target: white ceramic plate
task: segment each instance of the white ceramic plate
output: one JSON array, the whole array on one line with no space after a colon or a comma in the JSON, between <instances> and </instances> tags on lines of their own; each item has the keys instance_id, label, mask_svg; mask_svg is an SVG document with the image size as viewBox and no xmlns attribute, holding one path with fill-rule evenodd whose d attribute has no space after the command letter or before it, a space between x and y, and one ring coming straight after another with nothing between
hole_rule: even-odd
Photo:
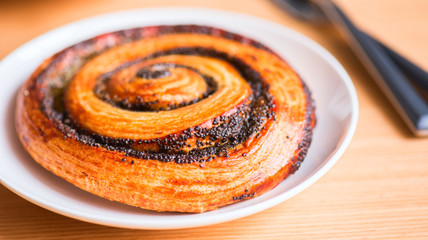
<instances>
[{"instance_id":1,"label":"white ceramic plate","mask_svg":"<svg viewBox=\"0 0 428 240\"><path fill-rule=\"evenodd\" d=\"M250 16L228 12L204 9L188 8L153 8L127 11L98 16L69 24L42 35L25 44L2 60L0 64L0 125L1 129L0 142L1 163L0 172L1 183L22 197L40 206L61 214L88 222L118 227L148 229L170 229L196 227L228 221L250 215L276 205L297 194L312 184L330 169L343 153L351 139L357 125L358 103L354 87L347 73L334 57L313 41L281 25ZM250 37L268 46L284 58L296 70L309 86L313 93L317 108L317 125L314 132L313 141L306 158L299 170L271 191L261 196L205 213L197 214L159 213L140 209L109 201L81 190L48 172L32 160L22 147L15 134L14 119L15 99L18 88L44 59L68 46L99 34L127 28L160 24L197 24L214 26Z\"/></svg>"}]
</instances>

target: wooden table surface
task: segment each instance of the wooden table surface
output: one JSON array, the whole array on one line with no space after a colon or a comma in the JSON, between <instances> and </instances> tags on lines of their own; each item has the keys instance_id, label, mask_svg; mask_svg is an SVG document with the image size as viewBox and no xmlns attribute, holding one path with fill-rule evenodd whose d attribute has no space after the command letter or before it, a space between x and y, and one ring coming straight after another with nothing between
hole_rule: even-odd
<instances>
[{"instance_id":1,"label":"wooden table surface","mask_svg":"<svg viewBox=\"0 0 428 240\"><path fill-rule=\"evenodd\" d=\"M267 19L284 25L304 34L319 43L334 55L343 65L350 75L356 87L360 105L360 115L357 130L349 147L335 166L321 179L303 192L283 203L257 214L233 221L216 225L191 229L155 231L122 229L97 225L76 220L48 211L21 198L0 185L0 239L196 239L333 239L337 238L354 239L408 239L413 238L428 239L428 138L414 138L408 129L346 44L329 26L308 24L297 20L284 13L268 0L217 0L213 1L183 0L179 1L155 0L88 0L62 1L0 0L0 59L27 41L49 30L79 19L118 10L158 6L199 6L245 13ZM428 0L338 0L337 2L359 26L421 66L428 71Z\"/></svg>"}]
</instances>

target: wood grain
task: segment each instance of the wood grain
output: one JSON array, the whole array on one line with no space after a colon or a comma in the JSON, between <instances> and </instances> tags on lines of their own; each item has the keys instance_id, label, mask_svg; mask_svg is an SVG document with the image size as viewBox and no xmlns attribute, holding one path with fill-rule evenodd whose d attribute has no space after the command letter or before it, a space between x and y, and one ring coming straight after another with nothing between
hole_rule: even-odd
<instances>
[{"instance_id":1,"label":"wood grain","mask_svg":"<svg viewBox=\"0 0 428 240\"><path fill-rule=\"evenodd\" d=\"M353 79L360 102L360 115L357 130L351 144L337 164L319 181L300 194L277 206L257 214L230 222L201 228L164 231L148 231L112 228L79 221L56 214L35 205L19 197L4 187L0 185L0 239L214 239L428 239L428 138L413 138L410 132L346 44L330 26L309 24L293 19L267 0L221 0L213 1L183 0L179 2L171 0L122 0L112 1L92 0L58 1L51 0L39 1L22 0L10 1L0 0L0 59L27 41L53 28L87 17L117 10L159 6L197 6L228 10L258 16L285 25L310 37L327 49L340 61ZM426 29L428 1L420 0L336 0L358 25L424 68L428 70L428 33Z\"/></svg>"}]
</instances>

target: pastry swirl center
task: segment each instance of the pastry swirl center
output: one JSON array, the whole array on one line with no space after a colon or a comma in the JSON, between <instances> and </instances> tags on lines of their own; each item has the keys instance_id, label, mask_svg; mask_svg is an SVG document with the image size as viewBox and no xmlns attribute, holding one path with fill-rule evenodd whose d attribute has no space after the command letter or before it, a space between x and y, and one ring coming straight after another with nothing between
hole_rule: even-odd
<instances>
[{"instance_id":1,"label":"pastry swirl center","mask_svg":"<svg viewBox=\"0 0 428 240\"><path fill-rule=\"evenodd\" d=\"M170 110L196 103L210 95L216 91L217 85L213 78L203 73L192 67L174 63L158 63L150 65L143 61L132 64L123 64L111 73L104 74L98 79L94 89L95 95L100 99L110 104L123 109L135 111L157 111Z\"/></svg>"}]
</instances>

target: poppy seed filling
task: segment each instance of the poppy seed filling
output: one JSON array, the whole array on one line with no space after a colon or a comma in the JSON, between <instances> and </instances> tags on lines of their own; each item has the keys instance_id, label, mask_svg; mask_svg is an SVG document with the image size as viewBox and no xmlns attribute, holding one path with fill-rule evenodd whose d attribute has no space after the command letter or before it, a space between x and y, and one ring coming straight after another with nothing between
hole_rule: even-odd
<instances>
[{"instance_id":1,"label":"poppy seed filling","mask_svg":"<svg viewBox=\"0 0 428 240\"><path fill-rule=\"evenodd\" d=\"M273 97L269 92L269 85L265 83L261 74L240 59L225 52L203 47L181 47L153 53L131 62L123 63L113 71L99 76L93 92L100 99L118 108L133 111L167 111L194 104L208 97L217 90L217 84L213 77L202 73L196 69L188 66L166 62L139 69L135 77L156 81L169 76L172 69L183 68L194 72L203 78L208 87L201 97L175 104L170 104L160 107L156 107L157 101L147 102L137 97L135 101L120 99L107 93L105 86L111 75L122 69L130 67L137 63L164 56L173 55L204 56L219 59L227 62L232 65L247 82L251 89L251 94L242 104L236 107L236 111L232 114L218 116L212 120L212 126L208 128L197 126L164 137L147 140L115 138L101 135L83 127L68 114L64 106L64 94L69 83L79 68L92 58L115 46L105 46L94 52L85 50L94 42L89 40L73 46L59 53L51 63L37 77L37 81L32 85L41 103L40 109L56 128L64 134L64 138L70 138L91 146L104 148L108 150L122 152L126 155L142 159L152 159L166 162L187 163L211 161L217 157L228 156L228 151L248 140L252 136L258 136L268 120L275 120L275 106ZM192 32L204 34L210 34L210 28L183 28L178 26L165 29L158 35L180 32ZM131 40L135 41L145 36L138 35L129 37L131 29L115 33L124 36L123 41L116 44L121 45ZM222 37L240 41L249 40L237 35L225 32ZM262 48L258 43L249 41L251 45ZM79 53L69 57L72 51ZM56 77L50 77L55 70ZM62 68L58 68L59 65L66 65Z\"/></svg>"}]
</instances>

